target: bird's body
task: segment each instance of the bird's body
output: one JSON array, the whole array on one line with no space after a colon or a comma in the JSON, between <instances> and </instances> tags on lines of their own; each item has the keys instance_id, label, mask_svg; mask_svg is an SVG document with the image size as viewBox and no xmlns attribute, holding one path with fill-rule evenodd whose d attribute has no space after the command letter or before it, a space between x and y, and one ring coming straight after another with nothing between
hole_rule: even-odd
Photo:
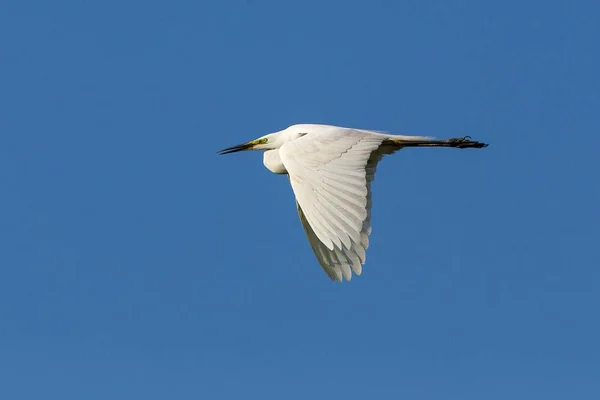
<instances>
[{"instance_id":1,"label":"bird's body","mask_svg":"<svg viewBox=\"0 0 600 400\"><path fill-rule=\"evenodd\" d=\"M417 147L428 146L464 148L481 148L488 145L463 138L438 140L429 137L393 135L373 131L340 127L328 125L301 124L291 126L281 131L267 135L247 143L222 150L221 154L250 149L265 150L263 160L265 167L275 174L288 174L295 195L299 216L315 255L329 277L337 281L350 280L353 272L359 276L365 262L371 228L371 186L378 163L384 155L390 154L405 147Z\"/></svg>"}]
</instances>

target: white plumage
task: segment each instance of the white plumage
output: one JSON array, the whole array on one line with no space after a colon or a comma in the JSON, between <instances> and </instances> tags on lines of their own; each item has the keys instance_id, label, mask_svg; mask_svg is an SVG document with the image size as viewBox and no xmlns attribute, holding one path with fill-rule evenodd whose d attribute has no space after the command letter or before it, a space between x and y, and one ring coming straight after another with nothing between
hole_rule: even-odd
<instances>
[{"instance_id":1,"label":"white plumage","mask_svg":"<svg viewBox=\"0 0 600 400\"><path fill-rule=\"evenodd\" d=\"M277 174L288 174L296 199L299 216L313 251L321 266L330 278L337 281L350 280L353 272L359 276L365 262L371 228L371 186L378 163L384 155L392 153L404 147L431 146L466 148L480 148L488 145L482 143L470 141L468 137L442 140L419 136L390 135L372 131L326 125L303 124L291 126L284 130L267 135L247 143L222 150L220 154L252 149L265 150L263 162L270 171Z\"/></svg>"}]
</instances>

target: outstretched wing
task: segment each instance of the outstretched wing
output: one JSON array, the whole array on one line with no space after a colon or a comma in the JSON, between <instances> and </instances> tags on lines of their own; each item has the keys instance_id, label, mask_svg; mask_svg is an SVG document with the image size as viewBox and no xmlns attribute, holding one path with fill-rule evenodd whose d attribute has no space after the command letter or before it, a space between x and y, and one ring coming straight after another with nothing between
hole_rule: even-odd
<instances>
[{"instance_id":1,"label":"outstretched wing","mask_svg":"<svg viewBox=\"0 0 600 400\"><path fill-rule=\"evenodd\" d=\"M296 198L299 215L312 249L320 264L330 278L338 281L351 279L353 272L359 276L366 259L366 250L369 246L371 197L370 184L373 180L377 164L384 154L388 152L381 147L387 136L363 131L332 127L331 130L308 134L284 145L280 149L280 157L288 172Z\"/></svg>"}]
</instances>

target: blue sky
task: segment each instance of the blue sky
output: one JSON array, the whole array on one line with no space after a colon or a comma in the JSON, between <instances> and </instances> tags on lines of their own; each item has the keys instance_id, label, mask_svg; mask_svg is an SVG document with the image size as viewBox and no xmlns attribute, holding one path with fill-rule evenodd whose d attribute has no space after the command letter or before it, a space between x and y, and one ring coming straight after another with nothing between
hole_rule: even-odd
<instances>
[{"instance_id":1,"label":"blue sky","mask_svg":"<svg viewBox=\"0 0 600 400\"><path fill-rule=\"evenodd\" d=\"M599 125L600 96L599 3L591 1L322 1L4 1L0 5L0 375L0 397L8 399L318 398L503 399L596 399L600 397L599 246L600 242ZM286 178L268 173L258 152L217 157L218 150L304 121L442 137L469 136L492 144L486 150L408 149L382 161L375 181L372 243L363 275L341 285L329 281L314 258L297 217L292 191Z\"/></svg>"}]
</instances>

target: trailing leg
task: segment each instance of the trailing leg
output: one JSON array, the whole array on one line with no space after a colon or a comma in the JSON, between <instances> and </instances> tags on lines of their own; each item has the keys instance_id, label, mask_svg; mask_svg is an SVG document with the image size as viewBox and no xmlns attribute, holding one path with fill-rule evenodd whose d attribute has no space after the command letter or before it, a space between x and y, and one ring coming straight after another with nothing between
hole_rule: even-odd
<instances>
[{"instance_id":1,"label":"trailing leg","mask_svg":"<svg viewBox=\"0 0 600 400\"><path fill-rule=\"evenodd\" d=\"M388 143L395 146L403 148L406 147L448 147L464 149L465 148L483 148L488 146L488 144L471 140L470 136L467 136L459 138L454 138L442 140L432 139L420 140L413 140L401 138L390 139Z\"/></svg>"}]
</instances>

